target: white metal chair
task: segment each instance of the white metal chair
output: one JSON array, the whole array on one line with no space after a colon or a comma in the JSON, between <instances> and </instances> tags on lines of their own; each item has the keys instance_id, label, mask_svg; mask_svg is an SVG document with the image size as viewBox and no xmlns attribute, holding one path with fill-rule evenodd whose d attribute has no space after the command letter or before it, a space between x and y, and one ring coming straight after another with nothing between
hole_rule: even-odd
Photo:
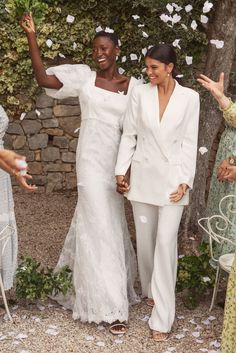
<instances>
[{"instance_id":1,"label":"white metal chair","mask_svg":"<svg viewBox=\"0 0 236 353\"><path fill-rule=\"evenodd\" d=\"M5 290L2 278L2 268L3 270L2 262L2 258L4 254L4 252L11 237L12 231L14 231L14 229L8 225L7 224L0 232L0 282L1 296L2 296L6 312L7 315L10 321L13 322L12 316L11 316L8 305L5 293Z\"/></svg>"},{"instance_id":2,"label":"white metal chair","mask_svg":"<svg viewBox=\"0 0 236 353\"><path fill-rule=\"evenodd\" d=\"M227 195L220 200L219 207L219 214L209 217L205 217L198 220L198 223L203 230L208 234L209 238L210 252L212 260L216 263L217 267L216 272L216 276L212 298L210 307L209 311L211 311L215 303L219 286L221 271L222 270L230 274L231 269L234 259L235 254L231 253L222 255L216 258L214 254L213 243L214 241L223 246L226 242L230 243L236 247L236 241L234 241L229 238L224 237L225 232L229 226L235 231L233 232L234 238L236 238L236 226L228 217L222 209L222 206L225 201L227 202L229 201L228 205L224 209L230 214L236 214L236 206L234 206L234 202L236 205L236 195ZM203 223L207 224L204 227Z\"/></svg>"}]
</instances>

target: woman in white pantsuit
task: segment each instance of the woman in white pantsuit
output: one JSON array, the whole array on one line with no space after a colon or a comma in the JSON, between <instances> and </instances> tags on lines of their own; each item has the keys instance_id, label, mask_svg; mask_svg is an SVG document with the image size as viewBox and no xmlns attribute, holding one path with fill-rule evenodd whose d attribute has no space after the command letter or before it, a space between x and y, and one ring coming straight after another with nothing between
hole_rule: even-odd
<instances>
[{"instance_id":1,"label":"woman in white pantsuit","mask_svg":"<svg viewBox=\"0 0 236 353\"><path fill-rule=\"evenodd\" d=\"M150 83L133 88L124 122L123 131L116 167L117 190L122 193L127 192L127 198L132 201L136 230L139 271L143 296L154 299L154 306L149 322L153 338L157 341L162 341L167 339L173 323L175 314L175 290L177 263L177 234L184 206L189 203L189 190L193 184L196 163L199 111L199 95L191 89L182 86L174 79L175 75L176 55L174 50L170 45L161 44L151 48L147 53L145 59L146 70ZM126 172L131 164L130 187L125 177Z\"/></svg>"}]
</instances>

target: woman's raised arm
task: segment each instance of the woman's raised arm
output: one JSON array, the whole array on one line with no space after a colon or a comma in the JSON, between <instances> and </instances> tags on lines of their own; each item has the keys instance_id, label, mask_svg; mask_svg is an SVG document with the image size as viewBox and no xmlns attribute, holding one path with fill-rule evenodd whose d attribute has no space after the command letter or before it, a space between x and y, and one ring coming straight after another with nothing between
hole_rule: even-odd
<instances>
[{"instance_id":1,"label":"woman's raised arm","mask_svg":"<svg viewBox=\"0 0 236 353\"><path fill-rule=\"evenodd\" d=\"M29 46L29 50L32 63L32 65L37 82L40 87L50 88L55 89L60 89L63 85L57 78L55 75L47 75L46 71L43 64L40 54L39 48L37 42L35 26L33 19L32 13L24 14L20 22L20 26L25 32L27 36Z\"/></svg>"}]
</instances>

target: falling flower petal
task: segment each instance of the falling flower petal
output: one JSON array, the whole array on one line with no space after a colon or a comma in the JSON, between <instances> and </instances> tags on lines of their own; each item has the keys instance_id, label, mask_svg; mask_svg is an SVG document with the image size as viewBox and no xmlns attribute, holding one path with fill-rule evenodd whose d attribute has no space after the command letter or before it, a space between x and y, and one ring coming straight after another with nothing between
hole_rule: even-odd
<instances>
[{"instance_id":1,"label":"falling flower petal","mask_svg":"<svg viewBox=\"0 0 236 353\"><path fill-rule=\"evenodd\" d=\"M193 61L193 57L191 56L186 56L185 58L187 65L191 65Z\"/></svg>"},{"instance_id":2,"label":"falling flower petal","mask_svg":"<svg viewBox=\"0 0 236 353\"><path fill-rule=\"evenodd\" d=\"M128 57L124 56L121 58L121 61L122 63L126 62L127 58Z\"/></svg>"},{"instance_id":3,"label":"falling flower petal","mask_svg":"<svg viewBox=\"0 0 236 353\"><path fill-rule=\"evenodd\" d=\"M145 56L147 52L147 48L143 48L142 51L143 56Z\"/></svg>"},{"instance_id":4,"label":"falling flower petal","mask_svg":"<svg viewBox=\"0 0 236 353\"><path fill-rule=\"evenodd\" d=\"M149 36L146 32L142 31L142 35L144 38L148 38Z\"/></svg>"},{"instance_id":5,"label":"falling flower petal","mask_svg":"<svg viewBox=\"0 0 236 353\"><path fill-rule=\"evenodd\" d=\"M75 19L75 17L71 15L68 15L66 19L66 22L69 23L73 23Z\"/></svg>"},{"instance_id":6,"label":"falling flower petal","mask_svg":"<svg viewBox=\"0 0 236 353\"><path fill-rule=\"evenodd\" d=\"M36 109L35 112L37 115L38 116L42 115L41 114L41 112L40 111Z\"/></svg>"},{"instance_id":7,"label":"falling flower petal","mask_svg":"<svg viewBox=\"0 0 236 353\"><path fill-rule=\"evenodd\" d=\"M177 23L181 20L181 16L177 14L174 14L173 19L172 17L172 22L173 24Z\"/></svg>"},{"instance_id":8,"label":"falling flower petal","mask_svg":"<svg viewBox=\"0 0 236 353\"><path fill-rule=\"evenodd\" d=\"M182 10L182 7L176 4L177 3L172 3L173 8L174 7L176 12L178 12Z\"/></svg>"},{"instance_id":9,"label":"falling flower petal","mask_svg":"<svg viewBox=\"0 0 236 353\"><path fill-rule=\"evenodd\" d=\"M98 32L103 31L103 28L100 26L98 26L95 31Z\"/></svg>"},{"instance_id":10,"label":"falling flower petal","mask_svg":"<svg viewBox=\"0 0 236 353\"><path fill-rule=\"evenodd\" d=\"M177 76L176 74L176 78L183 78L185 76L182 74L178 74Z\"/></svg>"},{"instance_id":11,"label":"falling flower petal","mask_svg":"<svg viewBox=\"0 0 236 353\"><path fill-rule=\"evenodd\" d=\"M121 67L119 67L118 70L119 74L121 74L121 75L126 71Z\"/></svg>"},{"instance_id":12,"label":"falling flower petal","mask_svg":"<svg viewBox=\"0 0 236 353\"><path fill-rule=\"evenodd\" d=\"M196 30L197 26L197 23L194 19L191 24L191 28L194 30Z\"/></svg>"},{"instance_id":13,"label":"falling flower petal","mask_svg":"<svg viewBox=\"0 0 236 353\"><path fill-rule=\"evenodd\" d=\"M105 30L105 32L110 33L114 33L114 30L108 27L106 27Z\"/></svg>"},{"instance_id":14,"label":"falling flower petal","mask_svg":"<svg viewBox=\"0 0 236 353\"><path fill-rule=\"evenodd\" d=\"M208 152L208 149L205 147L203 146L199 148L199 153L200 151L201 155L203 155Z\"/></svg>"},{"instance_id":15,"label":"falling flower petal","mask_svg":"<svg viewBox=\"0 0 236 353\"><path fill-rule=\"evenodd\" d=\"M118 41L118 46L121 47L121 42L119 38Z\"/></svg>"},{"instance_id":16,"label":"falling flower petal","mask_svg":"<svg viewBox=\"0 0 236 353\"><path fill-rule=\"evenodd\" d=\"M136 54L132 53L131 52L130 57L132 61L138 60L138 58Z\"/></svg>"},{"instance_id":17,"label":"falling flower petal","mask_svg":"<svg viewBox=\"0 0 236 353\"><path fill-rule=\"evenodd\" d=\"M208 1L207 0L204 4L203 9L203 13L208 13L211 9L213 7L213 3L212 3Z\"/></svg>"},{"instance_id":18,"label":"falling flower petal","mask_svg":"<svg viewBox=\"0 0 236 353\"><path fill-rule=\"evenodd\" d=\"M46 44L50 49L53 43L51 39L47 39L46 42Z\"/></svg>"},{"instance_id":19,"label":"falling flower petal","mask_svg":"<svg viewBox=\"0 0 236 353\"><path fill-rule=\"evenodd\" d=\"M138 15L132 15L132 16L134 20L140 19L140 16Z\"/></svg>"},{"instance_id":20,"label":"falling flower petal","mask_svg":"<svg viewBox=\"0 0 236 353\"><path fill-rule=\"evenodd\" d=\"M24 111L22 114L21 112L20 120L23 120L25 118L26 114Z\"/></svg>"},{"instance_id":21,"label":"falling flower petal","mask_svg":"<svg viewBox=\"0 0 236 353\"><path fill-rule=\"evenodd\" d=\"M122 344L123 342L124 341L120 339L116 339L115 341L114 339L114 343L118 344Z\"/></svg>"},{"instance_id":22,"label":"falling flower petal","mask_svg":"<svg viewBox=\"0 0 236 353\"><path fill-rule=\"evenodd\" d=\"M74 41L73 45L73 49L74 51L77 47L77 45Z\"/></svg>"},{"instance_id":23,"label":"falling flower petal","mask_svg":"<svg viewBox=\"0 0 236 353\"><path fill-rule=\"evenodd\" d=\"M75 133L77 133L80 129L80 127L79 127L75 129L74 132Z\"/></svg>"},{"instance_id":24,"label":"falling flower petal","mask_svg":"<svg viewBox=\"0 0 236 353\"><path fill-rule=\"evenodd\" d=\"M180 44L179 46L180 39L175 39L173 43L171 44L175 47L179 47L177 48L181 49Z\"/></svg>"},{"instance_id":25,"label":"falling flower petal","mask_svg":"<svg viewBox=\"0 0 236 353\"><path fill-rule=\"evenodd\" d=\"M202 23L206 24L208 21L208 17L204 15L201 15L200 18L201 23Z\"/></svg>"},{"instance_id":26,"label":"falling flower petal","mask_svg":"<svg viewBox=\"0 0 236 353\"><path fill-rule=\"evenodd\" d=\"M59 57L64 58L66 58L64 54L60 53L59 54L58 53Z\"/></svg>"},{"instance_id":27,"label":"falling flower petal","mask_svg":"<svg viewBox=\"0 0 236 353\"><path fill-rule=\"evenodd\" d=\"M222 49L224 45L224 41L219 40L215 39L217 40L212 39L211 41L210 39L210 43L216 46L217 49Z\"/></svg>"},{"instance_id":28,"label":"falling flower petal","mask_svg":"<svg viewBox=\"0 0 236 353\"><path fill-rule=\"evenodd\" d=\"M185 5L185 10L187 13L191 11L193 8L194 7L190 4L189 3L186 7Z\"/></svg>"},{"instance_id":29,"label":"falling flower petal","mask_svg":"<svg viewBox=\"0 0 236 353\"><path fill-rule=\"evenodd\" d=\"M166 6L166 7L169 12L170 13L174 12L172 11L174 10L172 5L168 3Z\"/></svg>"},{"instance_id":30,"label":"falling flower petal","mask_svg":"<svg viewBox=\"0 0 236 353\"><path fill-rule=\"evenodd\" d=\"M204 283L210 282L212 280L210 278L206 276L207 277L204 277L202 278Z\"/></svg>"},{"instance_id":31,"label":"falling flower petal","mask_svg":"<svg viewBox=\"0 0 236 353\"><path fill-rule=\"evenodd\" d=\"M138 27L144 27L146 25L142 24L138 24Z\"/></svg>"},{"instance_id":32,"label":"falling flower petal","mask_svg":"<svg viewBox=\"0 0 236 353\"><path fill-rule=\"evenodd\" d=\"M147 217L143 216L140 216L140 219L141 223L147 223Z\"/></svg>"},{"instance_id":33,"label":"falling flower petal","mask_svg":"<svg viewBox=\"0 0 236 353\"><path fill-rule=\"evenodd\" d=\"M160 19L164 22L167 23L168 21L172 21L172 17L165 14L161 14L163 15L160 15Z\"/></svg>"}]
</instances>

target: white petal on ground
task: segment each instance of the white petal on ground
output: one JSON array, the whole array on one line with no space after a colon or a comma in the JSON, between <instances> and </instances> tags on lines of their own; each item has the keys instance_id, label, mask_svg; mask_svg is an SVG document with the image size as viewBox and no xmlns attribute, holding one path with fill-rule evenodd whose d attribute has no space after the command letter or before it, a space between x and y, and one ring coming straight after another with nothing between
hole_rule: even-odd
<instances>
[{"instance_id":1,"label":"white petal on ground","mask_svg":"<svg viewBox=\"0 0 236 353\"><path fill-rule=\"evenodd\" d=\"M46 332L48 335L55 336L59 334L59 333L56 329L50 328L46 330Z\"/></svg>"},{"instance_id":2,"label":"white petal on ground","mask_svg":"<svg viewBox=\"0 0 236 353\"><path fill-rule=\"evenodd\" d=\"M219 40L215 39L211 39L213 40L210 40L210 43L216 46L217 49L222 49L224 45L224 41Z\"/></svg>"},{"instance_id":3,"label":"white petal on ground","mask_svg":"<svg viewBox=\"0 0 236 353\"><path fill-rule=\"evenodd\" d=\"M172 17L172 22L173 24L177 23L181 20L181 16L177 14L174 14L173 19Z\"/></svg>"},{"instance_id":4,"label":"white petal on ground","mask_svg":"<svg viewBox=\"0 0 236 353\"><path fill-rule=\"evenodd\" d=\"M100 26L98 26L95 31L98 32L103 31L103 28Z\"/></svg>"},{"instance_id":5,"label":"white petal on ground","mask_svg":"<svg viewBox=\"0 0 236 353\"><path fill-rule=\"evenodd\" d=\"M139 320L146 322L149 320L150 316L149 315L145 315L144 317Z\"/></svg>"},{"instance_id":6,"label":"white petal on ground","mask_svg":"<svg viewBox=\"0 0 236 353\"><path fill-rule=\"evenodd\" d=\"M94 336L91 336L89 335L85 337L85 340L88 341L94 341L95 340Z\"/></svg>"},{"instance_id":7,"label":"white petal on ground","mask_svg":"<svg viewBox=\"0 0 236 353\"><path fill-rule=\"evenodd\" d=\"M66 19L66 22L69 23L73 23L75 21L75 17L71 15L68 15Z\"/></svg>"},{"instance_id":8,"label":"white petal on ground","mask_svg":"<svg viewBox=\"0 0 236 353\"><path fill-rule=\"evenodd\" d=\"M3 335L1 336L0 337L0 341L2 341L8 338L7 336Z\"/></svg>"},{"instance_id":9,"label":"white petal on ground","mask_svg":"<svg viewBox=\"0 0 236 353\"><path fill-rule=\"evenodd\" d=\"M37 307L40 311L44 311L45 310L45 306L38 304Z\"/></svg>"},{"instance_id":10,"label":"white petal on ground","mask_svg":"<svg viewBox=\"0 0 236 353\"><path fill-rule=\"evenodd\" d=\"M121 60L122 64L124 62L126 62L127 58L126 56L122 56Z\"/></svg>"},{"instance_id":11,"label":"white petal on ground","mask_svg":"<svg viewBox=\"0 0 236 353\"><path fill-rule=\"evenodd\" d=\"M194 331L196 332L192 332L192 336L196 338L200 337L200 332Z\"/></svg>"},{"instance_id":12,"label":"white petal on ground","mask_svg":"<svg viewBox=\"0 0 236 353\"><path fill-rule=\"evenodd\" d=\"M121 67L119 67L118 70L119 74L121 74L121 75L126 71Z\"/></svg>"},{"instance_id":13,"label":"white petal on ground","mask_svg":"<svg viewBox=\"0 0 236 353\"><path fill-rule=\"evenodd\" d=\"M102 325L98 325L97 328L99 331L105 330L105 327Z\"/></svg>"},{"instance_id":14,"label":"white petal on ground","mask_svg":"<svg viewBox=\"0 0 236 353\"><path fill-rule=\"evenodd\" d=\"M186 56L185 58L187 65L191 65L193 61L193 57L191 56Z\"/></svg>"},{"instance_id":15,"label":"white petal on ground","mask_svg":"<svg viewBox=\"0 0 236 353\"><path fill-rule=\"evenodd\" d=\"M19 352L21 353L30 353L30 351L23 350L21 351Z\"/></svg>"},{"instance_id":16,"label":"white petal on ground","mask_svg":"<svg viewBox=\"0 0 236 353\"><path fill-rule=\"evenodd\" d=\"M14 345L18 345L22 343L23 342L15 340L11 343Z\"/></svg>"},{"instance_id":17,"label":"white petal on ground","mask_svg":"<svg viewBox=\"0 0 236 353\"><path fill-rule=\"evenodd\" d=\"M183 330L182 328L183 332L188 332L189 330L190 329L183 328Z\"/></svg>"},{"instance_id":18,"label":"white petal on ground","mask_svg":"<svg viewBox=\"0 0 236 353\"><path fill-rule=\"evenodd\" d=\"M194 7L190 4L189 4L185 6L185 10L187 13L191 11L193 8Z\"/></svg>"},{"instance_id":19,"label":"white petal on ground","mask_svg":"<svg viewBox=\"0 0 236 353\"><path fill-rule=\"evenodd\" d=\"M210 321L207 319L208 320L204 320L201 322L205 325L210 325Z\"/></svg>"},{"instance_id":20,"label":"white petal on ground","mask_svg":"<svg viewBox=\"0 0 236 353\"><path fill-rule=\"evenodd\" d=\"M178 334L174 337L179 340L184 338L185 336L185 334Z\"/></svg>"},{"instance_id":21,"label":"white petal on ground","mask_svg":"<svg viewBox=\"0 0 236 353\"><path fill-rule=\"evenodd\" d=\"M21 112L20 120L23 120L25 118L26 114L24 111L22 114Z\"/></svg>"},{"instance_id":22,"label":"white petal on ground","mask_svg":"<svg viewBox=\"0 0 236 353\"><path fill-rule=\"evenodd\" d=\"M118 344L122 344L123 342L124 341L120 339L116 339L115 338L114 343Z\"/></svg>"},{"instance_id":23,"label":"white petal on ground","mask_svg":"<svg viewBox=\"0 0 236 353\"><path fill-rule=\"evenodd\" d=\"M64 58L66 58L64 54L60 53L59 54L58 53L59 57Z\"/></svg>"},{"instance_id":24,"label":"white petal on ground","mask_svg":"<svg viewBox=\"0 0 236 353\"><path fill-rule=\"evenodd\" d=\"M212 342L211 341L210 346L216 347L214 348L218 348L222 345L216 340Z\"/></svg>"},{"instance_id":25,"label":"white petal on ground","mask_svg":"<svg viewBox=\"0 0 236 353\"><path fill-rule=\"evenodd\" d=\"M132 53L131 52L130 57L132 61L137 60L138 60L138 58L136 54Z\"/></svg>"},{"instance_id":26,"label":"white petal on ground","mask_svg":"<svg viewBox=\"0 0 236 353\"><path fill-rule=\"evenodd\" d=\"M142 35L144 38L148 38L149 36L146 32L142 31Z\"/></svg>"},{"instance_id":27,"label":"white petal on ground","mask_svg":"<svg viewBox=\"0 0 236 353\"><path fill-rule=\"evenodd\" d=\"M15 338L16 340L20 340L28 338L28 335L27 335L23 333L19 333Z\"/></svg>"},{"instance_id":28,"label":"white petal on ground","mask_svg":"<svg viewBox=\"0 0 236 353\"><path fill-rule=\"evenodd\" d=\"M46 44L50 49L53 43L51 39L47 39L46 42Z\"/></svg>"},{"instance_id":29,"label":"white petal on ground","mask_svg":"<svg viewBox=\"0 0 236 353\"><path fill-rule=\"evenodd\" d=\"M105 32L110 33L114 33L114 30L108 27L106 27L105 30Z\"/></svg>"},{"instance_id":30,"label":"white petal on ground","mask_svg":"<svg viewBox=\"0 0 236 353\"><path fill-rule=\"evenodd\" d=\"M140 16L138 15L132 15L132 16L134 20L140 19Z\"/></svg>"},{"instance_id":31,"label":"white petal on ground","mask_svg":"<svg viewBox=\"0 0 236 353\"><path fill-rule=\"evenodd\" d=\"M101 341L99 341L95 344L100 347L105 347L105 343Z\"/></svg>"},{"instance_id":32,"label":"white petal on ground","mask_svg":"<svg viewBox=\"0 0 236 353\"><path fill-rule=\"evenodd\" d=\"M40 111L36 109L35 112L37 115L38 116L42 115L41 114L41 112Z\"/></svg>"},{"instance_id":33,"label":"white petal on ground","mask_svg":"<svg viewBox=\"0 0 236 353\"><path fill-rule=\"evenodd\" d=\"M200 151L201 155L203 155L208 152L208 149L205 147L203 146L199 148L199 153Z\"/></svg>"},{"instance_id":34,"label":"white petal on ground","mask_svg":"<svg viewBox=\"0 0 236 353\"><path fill-rule=\"evenodd\" d=\"M204 352L208 352L208 349L204 348L200 348L199 351Z\"/></svg>"},{"instance_id":35,"label":"white petal on ground","mask_svg":"<svg viewBox=\"0 0 236 353\"><path fill-rule=\"evenodd\" d=\"M173 352L177 349L174 347L169 347L167 348L169 352Z\"/></svg>"},{"instance_id":36,"label":"white petal on ground","mask_svg":"<svg viewBox=\"0 0 236 353\"><path fill-rule=\"evenodd\" d=\"M172 44L174 47L179 47L177 48L181 49L180 44L179 46L180 39L175 39Z\"/></svg>"},{"instance_id":37,"label":"white petal on ground","mask_svg":"<svg viewBox=\"0 0 236 353\"><path fill-rule=\"evenodd\" d=\"M211 9L213 7L213 3L212 3L208 1L207 0L204 4L203 9L203 13L208 13Z\"/></svg>"},{"instance_id":38,"label":"white petal on ground","mask_svg":"<svg viewBox=\"0 0 236 353\"><path fill-rule=\"evenodd\" d=\"M208 17L204 15L201 15L200 18L201 23L206 24L208 21Z\"/></svg>"},{"instance_id":39,"label":"white petal on ground","mask_svg":"<svg viewBox=\"0 0 236 353\"><path fill-rule=\"evenodd\" d=\"M77 133L80 129L80 127L79 127L75 129L74 132L75 133Z\"/></svg>"},{"instance_id":40,"label":"white petal on ground","mask_svg":"<svg viewBox=\"0 0 236 353\"><path fill-rule=\"evenodd\" d=\"M190 319L192 320L189 320L189 323L196 325L196 323L194 319Z\"/></svg>"},{"instance_id":41,"label":"white petal on ground","mask_svg":"<svg viewBox=\"0 0 236 353\"><path fill-rule=\"evenodd\" d=\"M214 316L210 316L209 315L208 320L213 321L217 318Z\"/></svg>"},{"instance_id":42,"label":"white petal on ground","mask_svg":"<svg viewBox=\"0 0 236 353\"><path fill-rule=\"evenodd\" d=\"M174 9L172 5L168 3L166 6L166 7L170 14L171 13L172 13Z\"/></svg>"},{"instance_id":43,"label":"white petal on ground","mask_svg":"<svg viewBox=\"0 0 236 353\"><path fill-rule=\"evenodd\" d=\"M58 326L52 325L47 326L51 329L53 329L57 330L59 328L57 327Z\"/></svg>"},{"instance_id":44,"label":"white petal on ground","mask_svg":"<svg viewBox=\"0 0 236 353\"><path fill-rule=\"evenodd\" d=\"M139 217L141 222L142 223L147 223L147 217L145 216L141 216Z\"/></svg>"},{"instance_id":45,"label":"white petal on ground","mask_svg":"<svg viewBox=\"0 0 236 353\"><path fill-rule=\"evenodd\" d=\"M194 19L191 23L191 28L194 30L196 30L197 26L197 23Z\"/></svg>"},{"instance_id":46,"label":"white petal on ground","mask_svg":"<svg viewBox=\"0 0 236 353\"><path fill-rule=\"evenodd\" d=\"M201 339L196 339L196 341L195 339L196 343L201 344L205 341Z\"/></svg>"}]
</instances>

